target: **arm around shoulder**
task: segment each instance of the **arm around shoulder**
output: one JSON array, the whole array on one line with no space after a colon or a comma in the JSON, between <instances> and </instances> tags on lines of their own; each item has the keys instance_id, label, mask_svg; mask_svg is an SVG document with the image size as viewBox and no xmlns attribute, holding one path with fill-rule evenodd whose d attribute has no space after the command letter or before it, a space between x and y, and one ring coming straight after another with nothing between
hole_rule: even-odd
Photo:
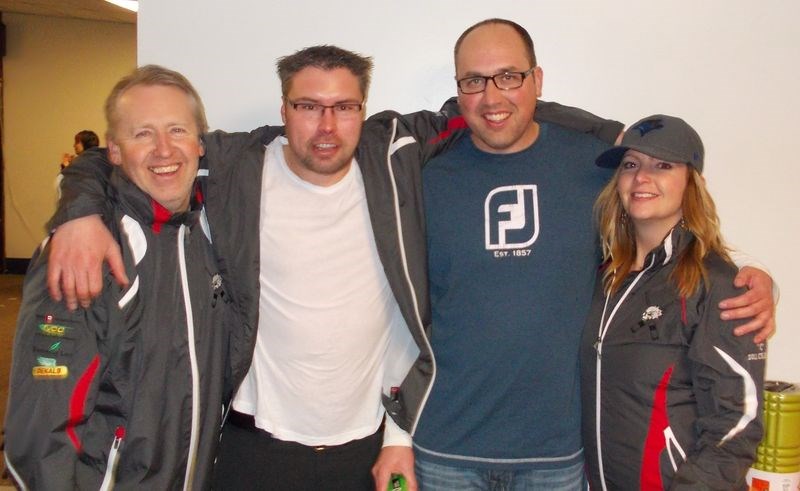
<instances>
[{"instance_id":1,"label":"arm around shoulder","mask_svg":"<svg viewBox=\"0 0 800 491\"><path fill-rule=\"evenodd\" d=\"M71 165L65 168L62 172L63 178L60 185L61 195L56 212L48 223L49 229L53 229L70 220L94 214L102 215L108 212L107 200L108 196L108 184L113 167L108 159L107 150L98 146L85 151L74 160Z\"/></svg>"},{"instance_id":2,"label":"arm around shoulder","mask_svg":"<svg viewBox=\"0 0 800 491\"><path fill-rule=\"evenodd\" d=\"M552 123L583 133L590 134L609 144L613 144L625 127L621 122L600 117L580 108L563 105L558 103L538 100L534 120Z\"/></svg>"},{"instance_id":3,"label":"arm around shoulder","mask_svg":"<svg viewBox=\"0 0 800 491\"><path fill-rule=\"evenodd\" d=\"M737 336L757 332L754 341L758 343L765 341L775 332L775 306L779 294L777 286L773 281L766 267L748 255L734 248L728 251L731 258L740 270L732 283L737 287L746 287L747 291L735 296L721 300L719 306L723 311L720 318L727 320L741 320L747 318L752 318L747 322L738 326L734 331Z\"/></svg>"}]
</instances>

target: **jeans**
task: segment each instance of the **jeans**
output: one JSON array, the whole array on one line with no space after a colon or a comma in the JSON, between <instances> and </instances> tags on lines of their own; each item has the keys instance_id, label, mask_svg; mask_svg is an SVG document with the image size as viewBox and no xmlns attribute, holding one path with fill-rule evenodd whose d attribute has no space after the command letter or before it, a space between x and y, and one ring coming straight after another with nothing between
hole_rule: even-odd
<instances>
[{"instance_id":1,"label":"jeans","mask_svg":"<svg viewBox=\"0 0 800 491\"><path fill-rule=\"evenodd\" d=\"M546 469L492 470L464 467L457 467L433 463L416 453L415 470L421 491L526 491L537 490L582 491L587 489L583 462L561 469Z\"/></svg>"}]
</instances>

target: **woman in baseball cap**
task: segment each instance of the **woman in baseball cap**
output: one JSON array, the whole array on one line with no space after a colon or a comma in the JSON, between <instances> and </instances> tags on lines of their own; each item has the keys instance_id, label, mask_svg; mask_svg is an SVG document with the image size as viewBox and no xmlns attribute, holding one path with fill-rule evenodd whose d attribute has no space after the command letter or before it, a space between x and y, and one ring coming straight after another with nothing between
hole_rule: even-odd
<instances>
[{"instance_id":1,"label":"woman in baseball cap","mask_svg":"<svg viewBox=\"0 0 800 491\"><path fill-rule=\"evenodd\" d=\"M732 285L737 271L722 240L716 208L703 180L704 148L696 131L680 118L656 114L641 120L625 132L621 144L599 155L596 165L618 169L609 183L600 194L595 206L605 263L598 274L597 287L581 346L583 429L588 475L592 489L736 489L746 489L745 476L762 435L761 414L762 392L766 353L763 344L755 345L750 336L734 337L732 322L719 320L718 301L740 293Z\"/></svg>"}]
</instances>

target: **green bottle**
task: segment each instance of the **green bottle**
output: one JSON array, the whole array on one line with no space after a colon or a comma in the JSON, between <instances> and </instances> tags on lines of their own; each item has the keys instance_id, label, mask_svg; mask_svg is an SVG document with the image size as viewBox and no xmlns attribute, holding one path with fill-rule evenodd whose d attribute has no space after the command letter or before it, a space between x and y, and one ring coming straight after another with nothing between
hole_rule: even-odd
<instances>
[{"instance_id":1,"label":"green bottle","mask_svg":"<svg viewBox=\"0 0 800 491\"><path fill-rule=\"evenodd\" d=\"M387 491L408 491L407 483L405 477L401 474L392 474L389 483L387 487Z\"/></svg>"}]
</instances>

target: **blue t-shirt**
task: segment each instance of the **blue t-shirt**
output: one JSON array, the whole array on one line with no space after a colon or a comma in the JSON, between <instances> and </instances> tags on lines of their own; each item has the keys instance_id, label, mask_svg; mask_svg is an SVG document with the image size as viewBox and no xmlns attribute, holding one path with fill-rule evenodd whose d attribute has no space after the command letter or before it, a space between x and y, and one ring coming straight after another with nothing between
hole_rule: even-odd
<instances>
[{"instance_id":1,"label":"blue t-shirt","mask_svg":"<svg viewBox=\"0 0 800 491\"><path fill-rule=\"evenodd\" d=\"M594 159L609 146L593 137L542 122L538 140L528 149L512 154L490 154L477 149L470 138L462 138L451 151L430 161L423 172L432 314L432 345L437 365L435 382L413 439L425 458L446 464L493 468L562 468L580 461L581 455L578 355L581 332L590 303L599 256L598 240L592 224L592 205L612 172L594 165Z\"/></svg>"}]
</instances>

